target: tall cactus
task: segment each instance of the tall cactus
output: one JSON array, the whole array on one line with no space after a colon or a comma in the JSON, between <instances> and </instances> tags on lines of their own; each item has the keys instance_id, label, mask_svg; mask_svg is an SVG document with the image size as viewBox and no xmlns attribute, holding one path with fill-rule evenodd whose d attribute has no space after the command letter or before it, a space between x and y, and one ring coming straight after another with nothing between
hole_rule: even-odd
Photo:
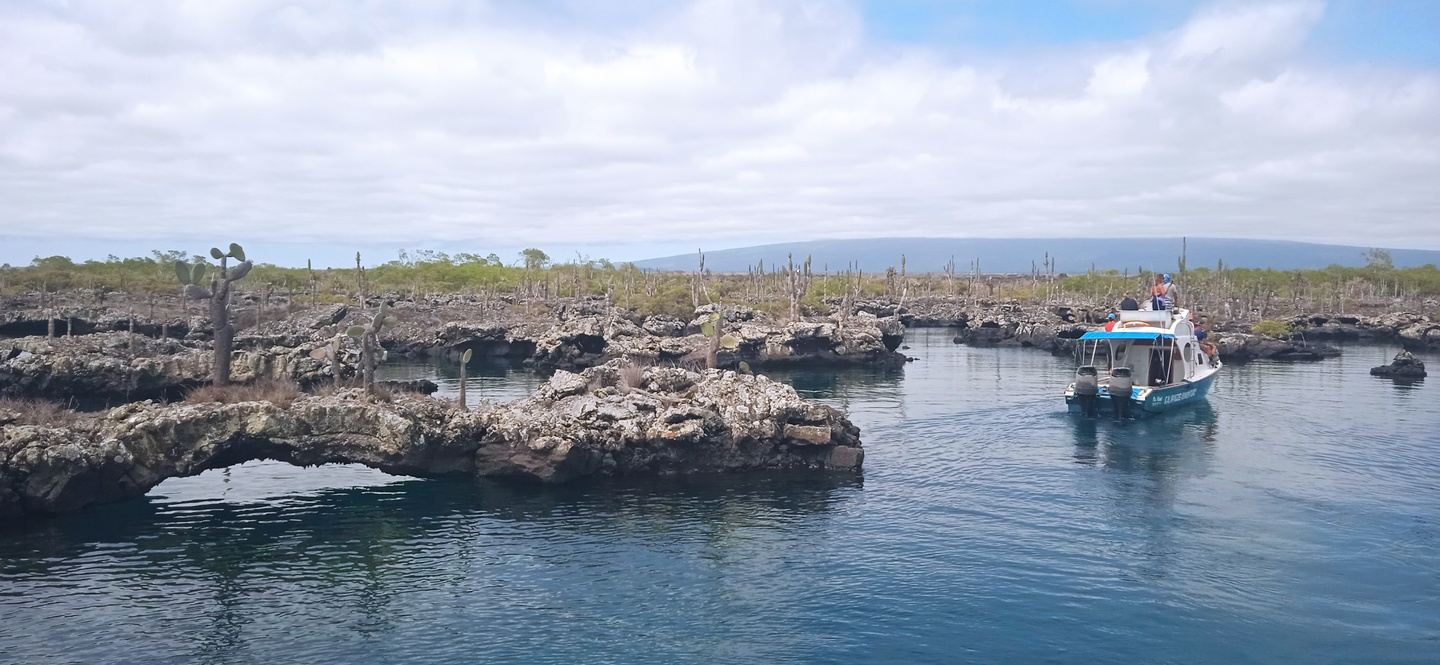
<instances>
[{"instance_id":1,"label":"tall cactus","mask_svg":"<svg viewBox=\"0 0 1440 665\"><path fill-rule=\"evenodd\" d=\"M718 354L721 348L732 351L738 348L740 339L731 334L724 334L722 328L724 324L724 318L719 306L716 312L710 314L701 326L702 335L708 339L708 345L706 349L706 369L715 369L719 367Z\"/></svg>"},{"instance_id":2,"label":"tall cactus","mask_svg":"<svg viewBox=\"0 0 1440 665\"><path fill-rule=\"evenodd\" d=\"M183 261L175 262L176 276L183 286L182 295L189 300L209 300L214 343L214 361L212 379L213 385L226 385L230 383L231 363L233 348L234 329L230 322L229 310L231 285L243 278L252 270L253 263L246 259L243 249L239 244L231 243L227 251L211 247L210 256L220 262L215 274L210 276L209 287L202 286L211 266L203 261L193 264ZM240 263L231 268L227 262L233 258Z\"/></svg>"},{"instance_id":3,"label":"tall cactus","mask_svg":"<svg viewBox=\"0 0 1440 665\"><path fill-rule=\"evenodd\" d=\"M359 340L361 349L361 360L362 382L367 392L373 393L375 384L374 377L376 365L386 359L387 353L380 345L378 341L378 335L387 321L388 313L388 304L382 303L368 326L352 326L347 331L347 335Z\"/></svg>"},{"instance_id":4,"label":"tall cactus","mask_svg":"<svg viewBox=\"0 0 1440 665\"><path fill-rule=\"evenodd\" d=\"M473 349L466 349L461 357L459 371L459 384L458 407L461 411L468 410L467 391L467 366L471 362L473 355Z\"/></svg>"},{"instance_id":5,"label":"tall cactus","mask_svg":"<svg viewBox=\"0 0 1440 665\"><path fill-rule=\"evenodd\" d=\"M324 355L329 364L329 370L332 376L334 385L338 390L342 385L343 374L342 357L342 350L343 336L336 335L325 348Z\"/></svg>"},{"instance_id":6,"label":"tall cactus","mask_svg":"<svg viewBox=\"0 0 1440 665\"><path fill-rule=\"evenodd\" d=\"M811 257L807 256L801 268L796 268L792 254L787 256L787 294L789 298L789 318L792 323L800 320L801 302L807 293L811 283Z\"/></svg>"}]
</instances>

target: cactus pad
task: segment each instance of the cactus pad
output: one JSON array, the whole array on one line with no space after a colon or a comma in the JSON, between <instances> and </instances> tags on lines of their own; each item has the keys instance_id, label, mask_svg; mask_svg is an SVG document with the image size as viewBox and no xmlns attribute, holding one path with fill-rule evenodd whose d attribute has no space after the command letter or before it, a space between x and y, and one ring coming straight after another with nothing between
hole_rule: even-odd
<instances>
[{"instance_id":1,"label":"cactus pad","mask_svg":"<svg viewBox=\"0 0 1440 665\"><path fill-rule=\"evenodd\" d=\"M182 285L193 284L192 269L189 263L182 261L175 261L175 269L177 278Z\"/></svg>"},{"instance_id":2,"label":"cactus pad","mask_svg":"<svg viewBox=\"0 0 1440 665\"><path fill-rule=\"evenodd\" d=\"M228 270L226 277L227 281L237 281L244 278L250 271L253 266L252 262L246 260L239 264L234 268Z\"/></svg>"}]
</instances>

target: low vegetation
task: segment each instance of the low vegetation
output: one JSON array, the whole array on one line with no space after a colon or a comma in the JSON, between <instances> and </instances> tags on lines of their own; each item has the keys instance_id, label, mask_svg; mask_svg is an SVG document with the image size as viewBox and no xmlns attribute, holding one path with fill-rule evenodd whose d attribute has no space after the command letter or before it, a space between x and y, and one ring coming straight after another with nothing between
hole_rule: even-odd
<instances>
[{"instance_id":1,"label":"low vegetation","mask_svg":"<svg viewBox=\"0 0 1440 665\"><path fill-rule=\"evenodd\" d=\"M1292 331L1290 324L1284 321L1274 320L1262 320L1253 324L1251 328L1253 333L1260 335L1276 338L1284 339L1290 336Z\"/></svg>"},{"instance_id":2,"label":"low vegetation","mask_svg":"<svg viewBox=\"0 0 1440 665\"><path fill-rule=\"evenodd\" d=\"M281 406L287 406L294 402L302 393L299 386L292 381L273 379L246 383L238 383L222 385L210 384L193 389L184 397L187 403L223 403L228 404L259 401L269 402Z\"/></svg>"},{"instance_id":3,"label":"low vegetation","mask_svg":"<svg viewBox=\"0 0 1440 665\"><path fill-rule=\"evenodd\" d=\"M919 297L1004 298L1043 303L1116 302L1124 295L1144 296L1154 269L1098 270L1069 275L1038 267L1029 274L995 275L957 272L954 262L925 272L908 271L904 257L896 257L896 267L873 274L838 266L814 266L803 256L781 265L757 264L743 273L712 273L700 268L704 257L698 254L695 272L649 272L628 264L584 258L557 264L539 249L529 249L508 264L496 255L402 252L398 259L367 268L359 256L355 267L318 269L256 264L243 286L249 307L235 319L249 321L270 302L285 303L283 311L328 303L359 302L380 293L420 299L441 294L458 294L522 305L573 297L605 297L616 305L641 312L690 318L696 306L709 302L742 303L781 319L830 310L837 303L884 295L904 302ZM1396 268L1384 252L1376 250L1367 266L1285 271L1231 268L1222 263L1212 267L1173 270L1181 287L1181 305L1206 312L1215 321L1253 321L1301 311L1347 312L1368 307L1425 311L1440 294L1440 267ZM0 296L26 294L63 317L65 309L104 304L117 295L128 296L130 305L147 303L152 317L157 307L179 310L184 306L175 287L176 263L196 264L205 257L188 257L180 251L156 251L149 257L76 262L64 257L37 258L27 267L0 266Z\"/></svg>"},{"instance_id":4,"label":"low vegetation","mask_svg":"<svg viewBox=\"0 0 1440 665\"><path fill-rule=\"evenodd\" d=\"M58 402L39 399L0 397L0 425L32 425L50 427L58 427L71 424L78 418L88 417L86 415L72 410L65 405Z\"/></svg>"}]
</instances>

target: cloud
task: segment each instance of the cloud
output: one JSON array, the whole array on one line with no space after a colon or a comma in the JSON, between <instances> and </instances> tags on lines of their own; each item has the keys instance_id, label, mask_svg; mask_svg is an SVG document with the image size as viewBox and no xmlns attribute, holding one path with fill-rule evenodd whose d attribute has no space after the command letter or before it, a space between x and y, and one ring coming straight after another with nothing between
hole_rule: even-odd
<instances>
[{"instance_id":1,"label":"cloud","mask_svg":"<svg viewBox=\"0 0 1440 665\"><path fill-rule=\"evenodd\" d=\"M119 5L105 2L20 3L0 12L0 236L66 239L227 239L451 246L687 244L715 247L804 238L894 235L1225 235L1440 247L1440 78L1433 72L1317 62L1302 46L1324 9L1316 3L1218 5L1169 31L1122 43L1060 47L1036 55L959 56L939 45L876 43L856 8L842 3L701 0L687 5L558 3L549 14L505 2L176 2Z\"/></svg>"},{"instance_id":2,"label":"cloud","mask_svg":"<svg viewBox=\"0 0 1440 665\"><path fill-rule=\"evenodd\" d=\"M1237 4L1202 12L1180 30L1171 43L1171 52L1180 60L1206 60L1222 64L1263 64L1267 61L1291 53L1300 45L1323 14L1323 4L1315 1L1300 1L1242 5Z\"/></svg>"}]
</instances>

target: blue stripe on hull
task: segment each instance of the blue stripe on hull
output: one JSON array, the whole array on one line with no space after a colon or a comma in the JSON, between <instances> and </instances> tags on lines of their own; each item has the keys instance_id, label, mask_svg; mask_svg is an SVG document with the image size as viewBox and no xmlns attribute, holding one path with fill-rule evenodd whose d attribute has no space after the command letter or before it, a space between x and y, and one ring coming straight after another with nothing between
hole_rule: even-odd
<instances>
[{"instance_id":1,"label":"blue stripe on hull","mask_svg":"<svg viewBox=\"0 0 1440 665\"><path fill-rule=\"evenodd\" d=\"M1131 406L1131 416L1162 413L1204 400L1218 372L1215 372L1199 381L1161 388L1152 389L1144 400L1134 399ZM1112 412L1112 408L1109 395L1102 392L1097 398L1097 411L1107 415ZM1072 396L1066 398L1069 413L1079 413L1082 407Z\"/></svg>"},{"instance_id":2,"label":"blue stripe on hull","mask_svg":"<svg viewBox=\"0 0 1440 665\"><path fill-rule=\"evenodd\" d=\"M1161 413L1205 399L1216 374L1212 374L1197 382L1155 389L1138 406L1145 411L1152 413Z\"/></svg>"}]
</instances>

